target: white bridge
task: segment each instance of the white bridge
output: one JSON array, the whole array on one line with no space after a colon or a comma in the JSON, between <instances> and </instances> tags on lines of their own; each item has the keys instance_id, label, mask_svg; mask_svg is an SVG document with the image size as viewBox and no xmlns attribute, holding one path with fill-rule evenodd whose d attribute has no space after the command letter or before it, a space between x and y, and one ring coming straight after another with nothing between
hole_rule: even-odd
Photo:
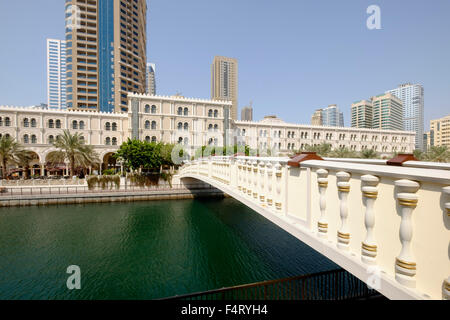
<instances>
[{"instance_id":1,"label":"white bridge","mask_svg":"<svg viewBox=\"0 0 450 320\"><path fill-rule=\"evenodd\" d=\"M408 157L401 156L394 161L350 159L321 159L314 154L306 153L295 158L229 157L208 157L185 163L179 173L181 179L198 179L215 187L249 207L348 271L390 299L450 299L450 165L426 163L415 161L405 161Z\"/></svg>"}]
</instances>

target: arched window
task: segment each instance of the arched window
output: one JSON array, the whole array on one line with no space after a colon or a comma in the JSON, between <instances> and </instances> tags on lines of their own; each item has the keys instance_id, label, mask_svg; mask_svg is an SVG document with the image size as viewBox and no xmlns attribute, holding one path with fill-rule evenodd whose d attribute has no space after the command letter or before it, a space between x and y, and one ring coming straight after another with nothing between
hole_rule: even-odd
<instances>
[{"instance_id":1,"label":"arched window","mask_svg":"<svg viewBox=\"0 0 450 320\"><path fill-rule=\"evenodd\" d=\"M150 129L150 121L147 120L145 123L145 129Z\"/></svg>"},{"instance_id":2,"label":"arched window","mask_svg":"<svg viewBox=\"0 0 450 320\"><path fill-rule=\"evenodd\" d=\"M4 118L0 117L0 126L3 126L3 119Z\"/></svg>"},{"instance_id":3,"label":"arched window","mask_svg":"<svg viewBox=\"0 0 450 320\"><path fill-rule=\"evenodd\" d=\"M218 110L214 110L214 118L217 118L218 116Z\"/></svg>"},{"instance_id":4,"label":"arched window","mask_svg":"<svg viewBox=\"0 0 450 320\"><path fill-rule=\"evenodd\" d=\"M213 129L213 125L211 124L209 124L208 129L208 131L212 131Z\"/></svg>"},{"instance_id":5,"label":"arched window","mask_svg":"<svg viewBox=\"0 0 450 320\"><path fill-rule=\"evenodd\" d=\"M112 123L112 131L117 131L117 123L113 122L115 123Z\"/></svg>"},{"instance_id":6,"label":"arched window","mask_svg":"<svg viewBox=\"0 0 450 320\"><path fill-rule=\"evenodd\" d=\"M72 123L72 129L77 130L78 128L78 123L75 119Z\"/></svg>"},{"instance_id":7,"label":"arched window","mask_svg":"<svg viewBox=\"0 0 450 320\"><path fill-rule=\"evenodd\" d=\"M118 138L114 137L112 139L112 144L113 146L117 146L117 139Z\"/></svg>"},{"instance_id":8,"label":"arched window","mask_svg":"<svg viewBox=\"0 0 450 320\"><path fill-rule=\"evenodd\" d=\"M151 113L154 114L158 113L157 112L157 107L154 105L152 105L151 109Z\"/></svg>"},{"instance_id":9,"label":"arched window","mask_svg":"<svg viewBox=\"0 0 450 320\"><path fill-rule=\"evenodd\" d=\"M189 124L188 123L184 123L184 130L187 131L189 130Z\"/></svg>"},{"instance_id":10,"label":"arched window","mask_svg":"<svg viewBox=\"0 0 450 320\"><path fill-rule=\"evenodd\" d=\"M213 117L213 111L211 108L208 112L208 117Z\"/></svg>"},{"instance_id":11,"label":"arched window","mask_svg":"<svg viewBox=\"0 0 450 320\"><path fill-rule=\"evenodd\" d=\"M84 121L80 121L79 125L79 129L82 130L84 130L85 129L85 125Z\"/></svg>"},{"instance_id":12,"label":"arched window","mask_svg":"<svg viewBox=\"0 0 450 320\"><path fill-rule=\"evenodd\" d=\"M149 105L145 105L145 108L144 112L146 113L150 113L150 106Z\"/></svg>"},{"instance_id":13,"label":"arched window","mask_svg":"<svg viewBox=\"0 0 450 320\"><path fill-rule=\"evenodd\" d=\"M178 142L178 144L181 144L183 142L183 138L181 137L179 137Z\"/></svg>"},{"instance_id":14,"label":"arched window","mask_svg":"<svg viewBox=\"0 0 450 320\"><path fill-rule=\"evenodd\" d=\"M177 114L181 116L182 114L183 116L183 108L181 107L179 107L177 113Z\"/></svg>"},{"instance_id":15,"label":"arched window","mask_svg":"<svg viewBox=\"0 0 450 320\"><path fill-rule=\"evenodd\" d=\"M29 127L29 119L28 118L24 118L23 123L24 127Z\"/></svg>"},{"instance_id":16,"label":"arched window","mask_svg":"<svg viewBox=\"0 0 450 320\"><path fill-rule=\"evenodd\" d=\"M214 126L214 131L217 132L219 127L218 126L216 123Z\"/></svg>"},{"instance_id":17,"label":"arched window","mask_svg":"<svg viewBox=\"0 0 450 320\"><path fill-rule=\"evenodd\" d=\"M54 120L50 119L48 122L48 127L50 128L54 128Z\"/></svg>"},{"instance_id":18,"label":"arched window","mask_svg":"<svg viewBox=\"0 0 450 320\"><path fill-rule=\"evenodd\" d=\"M150 142L150 137L148 136L146 136L145 139L146 142Z\"/></svg>"},{"instance_id":19,"label":"arched window","mask_svg":"<svg viewBox=\"0 0 450 320\"><path fill-rule=\"evenodd\" d=\"M188 108L184 108L184 116L188 116L189 115L189 111Z\"/></svg>"},{"instance_id":20,"label":"arched window","mask_svg":"<svg viewBox=\"0 0 450 320\"><path fill-rule=\"evenodd\" d=\"M61 121L60 120L56 120L56 128L59 129L61 128Z\"/></svg>"},{"instance_id":21,"label":"arched window","mask_svg":"<svg viewBox=\"0 0 450 320\"><path fill-rule=\"evenodd\" d=\"M23 141L25 144L29 144L29 137L27 134L23 136Z\"/></svg>"},{"instance_id":22,"label":"arched window","mask_svg":"<svg viewBox=\"0 0 450 320\"><path fill-rule=\"evenodd\" d=\"M53 144L54 142L54 136L52 135L51 134L48 138L48 144Z\"/></svg>"},{"instance_id":23,"label":"arched window","mask_svg":"<svg viewBox=\"0 0 450 320\"><path fill-rule=\"evenodd\" d=\"M151 140L154 144L155 142L156 144L157 140L156 136L153 136Z\"/></svg>"},{"instance_id":24,"label":"arched window","mask_svg":"<svg viewBox=\"0 0 450 320\"><path fill-rule=\"evenodd\" d=\"M189 144L189 140L186 136L184 139L184 145L188 146L187 145Z\"/></svg>"},{"instance_id":25,"label":"arched window","mask_svg":"<svg viewBox=\"0 0 450 320\"><path fill-rule=\"evenodd\" d=\"M31 142L32 144L36 144L37 143L37 139L36 135L32 135L31 138Z\"/></svg>"},{"instance_id":26,"label":"arched window","mask_svg":"<svg viewBox=\"0 0 450 320\"><path fill-rule=\"evenodd\" d=\"M109 137L107 137L105 141L106 146L107 145L111 145L111 138Z\"/></svg>"},{"instance_id":27,"label":"arched window","mask_svg":"<svg viewBox=\"0 0 450 320\"><path fill-rule=\"evenodd\" d=\"M156 130L157 129L157 125L156 121L152 121L151 125L151 129L154 130Z\"/></svg>"},{"instance_id":28,"label":"arched window","mask_svg":"<svg viewBox=\"0 0 450 320\"><path fill-rule=\"evenodd\" d=\"M184 129L183 128L183 124L181 122L179 123L178 124L177 129L180 130Z\"/></svg>"},{"instance_id":29,"label":"arched window","mask_svg":"<svg viewBox=\"0 0 450 320\"><path fill-rule=\"evenodd\" d=\"M5 120L5 125L6 127L10 127L11 126L11 122L9 117L6 117Z\"/></svg>"},{"instance_id":30,"label":"arched window","mask_svg":"<svg viewBox=\"0 0 450 320\"><path fill-rule=\"evenodd\" d=\"M31 126L32 128L36 128L37 127L37 123L36 119L32 118L34 119L31 119Z\"/></svg>"},{"instance_id":31,"label":"arched window","mask_svg":"<svg viewBox=\"0 0 450 320\"><path fill-rule=\"evenodd\" d=\"M111 123L109 122L108 121L105 125L106 132L107 131L111 131Z\"/></svg>"}]
</instances>

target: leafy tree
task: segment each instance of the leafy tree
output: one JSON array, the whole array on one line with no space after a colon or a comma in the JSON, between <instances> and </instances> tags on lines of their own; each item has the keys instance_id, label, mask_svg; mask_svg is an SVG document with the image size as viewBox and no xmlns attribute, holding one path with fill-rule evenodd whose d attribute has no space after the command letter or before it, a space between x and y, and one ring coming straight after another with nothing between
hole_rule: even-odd
<instances>
[{"instance_id":1,"label":"leafy tree","mask_svg":"<svg viewBox=\"0 0 450 320\"><path fill-rule=\"evenodd\" d=\"M23 146L9 136L2 136L0 139L0 160L2 168L2 175L5 180L7 176L7 170L8 164L13 163L17 163L19 160L19 156L23 153Z\"/></svg>"},{"instance_id":2,"label":"leafy tree","mask_svg":"<svg viewBox=\"0 0 450 320\"><path fill-rule=\"evenodd\" d=\"M450 150L445 146L432 146L429 151L425 154L424 159L424 160L428 161L437 162L450 162Z\"/></svg>"},{"instance_id":3,"label":"leafy tree","mask_svg":"<svg viewBox=\"0 0 450 320\"><path fill-rule=\"evenodd\" d=\"M81 167L85 168L100 161L97 154L90 145L85 145L83 139L81 139L81 134L77 133L72 135L69 130L64 130L62 136L59 136L53 144L57 151L50 153L48 157L49 163L58 164L68 161L70 166L70 173L73 177L75 173L75 167Z\"/></svg>"},{"instance_id":4,"label":"leafy tree","mask_svg":"<svg viewBox=\"0 0 450 320\"><path fill-rule=\"evenodd\" d=\"M426 153L418 149L415 149L413 153L414 157L420 161L424 160L425 156L426 158Z\"/></svg>"},{"instance_id":5,"label":"leafy tree","mask_svg":"<svg viewBox=\"0 0 450 320\"><path fill-rule=\"evenodd\" d=\"M361 150L360 156L361 154L361 158L366 159L373 159L378 158L378 154L375 150L371 149L366 149L362 151Z\"/></svg>"},{"instance_id":6,"label":"leafy tree","mask_svg":"<svg viewBox=\"0 0 450 320\"><path fill-rule=\"evenodd\" d=\"M343 148L338 148L331 151L330 156L336 158L357 158L358 156L355 152L351 150L346 147L341 147Z\"/></svg>"},{"instance_id":7,"label":"leafy tree","mask_svg":"<svg viewBox=\"0 0 450 320\"><path fill-rule=\"evenodd\" d=\"M314 146L306 146L306 151L311 152L316 152L319 156L324 157L328 157L331 153L332 149L332 145L331 144L323 143L322 144Z\"/></svg>"}]
</instances>

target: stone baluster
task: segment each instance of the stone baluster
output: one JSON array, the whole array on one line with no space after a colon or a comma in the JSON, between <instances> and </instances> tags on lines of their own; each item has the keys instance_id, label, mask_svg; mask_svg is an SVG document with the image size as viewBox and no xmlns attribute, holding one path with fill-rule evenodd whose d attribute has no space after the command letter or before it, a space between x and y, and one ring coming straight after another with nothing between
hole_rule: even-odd
<instances>
[{"instance_id":1,"label":"stone baluster","mask_svg":"<svg viewBox=\"0 0 450 320\"><path fill-rule=\"evenodd\" d=\"M241 191L242 191L242 187L243 183L242 178L242 162L243 161L239 160L237 162L237 182L238 190Z\"/></svg>"},{"instance_id":2,"label":"stone baluster","mask_svg":"<svg viewBox=\"0 0 450 320\"><path fill-rule=\"evenodd\" d=\"M268 189L267 195L267 199L266 199L268 207L271 208L273 207L273 169L272 164L269 160L267 164L266 163L267 179L267 191Z\"/></svg>"},{"instance_id":3,"label":"stone baluster","mask_svg":"<svg viewBox=\"0 0 450 320\"><path fill-rule=\"evenodd\" d=\"M277 162L274 167L275 174L276 180L276 200L275 207L277 212L281 212L282 210L282 197L281 193L282 185L282 180L283 176L282 172L282 168L281 164Z\"/></svg>"},{"instance_id":4,"label":"stone baluster","mask_svg":"<svg viewBox=\"0 0 450 320\"><path fill-rule=\"evenodd\" d=\"M363 200L364 198L366 203L365 222L365 226L367 231L365 240L362 243L362 254L361 258L363 262L372 265L376 265L377 248L377 244L374 235L375 217L374 204L377 198L378 194L378 190L379 178L375 176L369 175L365 175L361 177L362 182L364 185L362 188Z\"/></svg>"},{"instance_id":5,"label":"stone baluster","mask_svg":"<svg viewBox=\"0 0 450 320\"><path fill-rule=\"evenodd\" d=\"M415 286L416 264L411 247L412 235L413 235L412 220L412 214L418 203L418 197L416 194L420 187L420 183L410 180L395 180L395 185L398 189L397 197L401 212L401 221L399 234L402 247L399 255L396 259L395 267L396 275L395 277L398 282L406 286L414 288Z\"/></svg>"},{"instance_id":6,"label":"stone baluster","mask_svg":"<svg viewBox=\"0 0 450 320\"><path fill-rule=\"evenodd\" d=\"M338 183L337 183L340 202L340 208L341 226L337 233L337 245L339 249L345 250L349 250L350 239L351 237L347 221L348 217L348 205L347 201L350 190L350 185L349 181L351 176L348 172L339 172L335 175L337 176Z\"/></svg>"},{"instance_id":7,"label":"stone baluster","mask_svg":"<svg viewBox=\"0 0 450 320\"><path fill-rule=\"evenodd\" d=\"M261 204L265 205L265 167L266 163L264 161L260 161L260 167L259 171L260 175L259 179L260 183L260 189L259 187L260 192L259 199Z\"/></svg>"},{"instance_id":8,"label":"stone baluster","mask_svg":"<svg viewBox=\"0 0 450 320\"><path fill-rule=\"evenodd\" d=\"M256 201L258 198L258 181L259 177L258 172L258 163L259 162L255 161L253 163L253 197Z\"/></svg>"},{"instance_id":9,"label":"stone baluster","mask_svg":"<svg viewBox=\"0 0 450 320\"><path fill-rule=\"evenodd\" d=\"M324 169L318 169L316 173L318 177L319 196L320 194L319 202L321 214L320 218L318 222L318 236L323 238L327 238L328 226L328 220L326 214L326 190L328 186L328 171Z\"/></svg>"},{"instance_id":10,"label":"stone baluster","mask_svg":"<svg viewBox=\"0 0 450 320\"><path fill-rule=\"evenodd\" d=\"M447 214L447 219L450 219L450 186L443 188L443 192L446 194L448 202L447 200L444 205L445 211L446 216ZM443 298L446 300L450 300L450 275L445 281L444 279L443 288Z\"/></svg>"},{"instance_id":11,"label":"stone baluster","mask_svg":"<svg viewBox=\"0 0 450 320\"><path fill-rule=\"evenodd\" d=\"M252 194L252 163L249 159L249 161L247 161L247 195L251 196Z\"/></svg>"}]
</instances>

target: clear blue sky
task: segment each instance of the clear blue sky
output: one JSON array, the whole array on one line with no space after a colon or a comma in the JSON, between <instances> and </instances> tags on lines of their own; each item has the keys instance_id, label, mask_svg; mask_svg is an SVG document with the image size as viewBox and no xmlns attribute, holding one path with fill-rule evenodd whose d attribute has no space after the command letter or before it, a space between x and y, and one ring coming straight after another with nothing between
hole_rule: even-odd
<instances>
[{"instance_id":1,"label":"clear blue sky","mask_svg":"<svg viewBox=\"0 0 450 320\"><path fill-rule=\"evenodd\" d=\"M425 127L428 128L430 119L450 114L450 0L444 0L340 0L269 0L148 0L148 60L157 64L157 94L170 95L178 91L188 97L210 98L210 65L215 54L233 57L239 59L239 103L241 107L253 99L255 119L259 119L268 114L276 114L287 122L309 123L314 109L336 103L344 112L346 125L349 125L349 112L351 103L383 92L405 82L419 83L425 86ZM64 0L0 0L0 105L31 105L46 101L46 38L64 38ZM382 30L370 30L366 29L367 7L375 3L381 7Z\"/></svg>"}]
</instances>

